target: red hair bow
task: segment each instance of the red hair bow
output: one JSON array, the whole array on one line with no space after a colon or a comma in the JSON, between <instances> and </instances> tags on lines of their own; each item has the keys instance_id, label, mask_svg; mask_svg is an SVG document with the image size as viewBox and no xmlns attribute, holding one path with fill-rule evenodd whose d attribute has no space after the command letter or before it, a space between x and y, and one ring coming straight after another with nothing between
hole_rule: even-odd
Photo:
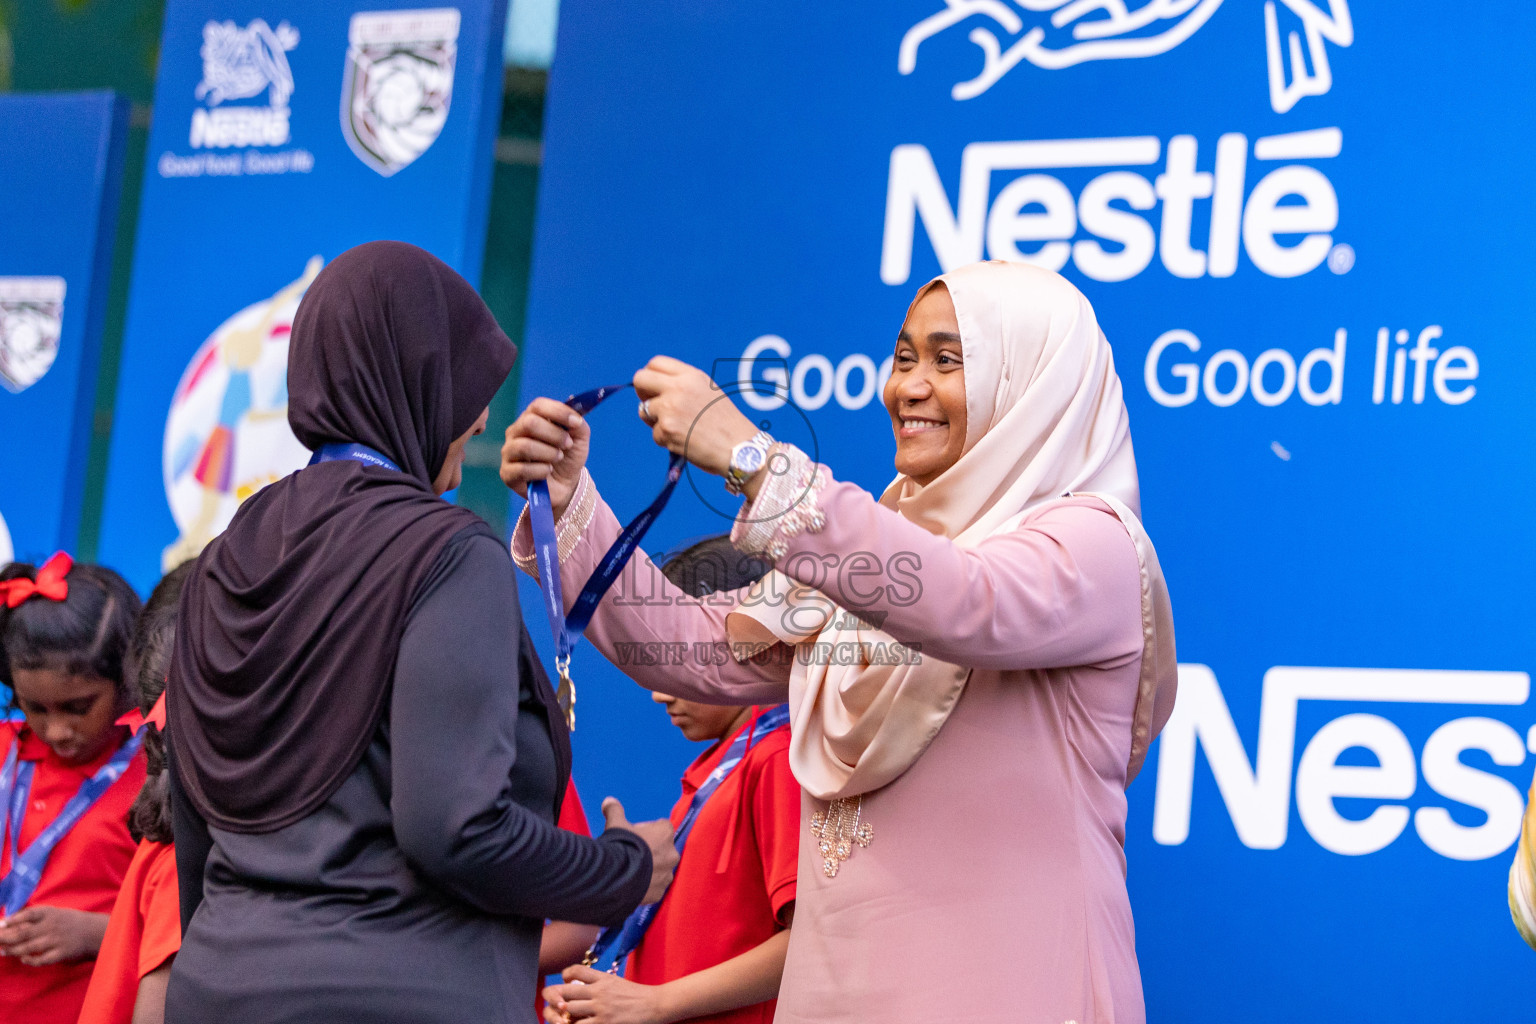
<instances>
[{"instance_id":1,"label":"red hair bow","mask_svg":"<svg viewBox=\"0 0 1536 1024\"><path fill-rule=\"evenodd\" d=\"M162 692L148 714L144 715L139 709L135 708L121 716L115 724L128 727L133 733L138 733L147 725L155 725L163 735L166 725L165 693Z\"/></svg>"},{"instance_id":2,"label":"red hair bow","mask_svg":"<svg viewBox=\"0 0 1536 1024\"><path fill-rule=\"evenodd\" d=\"M64 601L68 594L67 575L74 564L70 554L60 551L51 556L37 571L35 579L19 578L0 582L0 596L8 608L14 609L33 596L40 596L53 601Z\"/></svg>"}]
</instances>

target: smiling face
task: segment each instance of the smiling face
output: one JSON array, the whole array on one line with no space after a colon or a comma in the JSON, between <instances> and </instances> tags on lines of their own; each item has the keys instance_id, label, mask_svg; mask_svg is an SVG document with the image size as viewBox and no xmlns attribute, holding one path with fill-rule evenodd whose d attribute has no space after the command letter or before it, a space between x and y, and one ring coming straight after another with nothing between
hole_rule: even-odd
<instances>
[{"instance_id":1,"label":"smiling face","mask_svg":"<svg viewBox=\"0 0 1536 1024\"><path fill-rule=\"evenodd\" d=\"M894 468L924 487L959 460L965 445L967 417L962 347L956 312L946 285L936 284L913 306L897 340L891 375L883 391L884 404L890 414L897 445Z\"/></svg>"},{"instance_id":2,"label":"smiling face","mask_svg":"<svg viewBox=\"0 0 1536 1024\"><path fill-rule=\"evenodd\" d=\"M465 448L469 439L484 432L488 423L489 408L487 407L467 431L451 443L442 466L433 483L435 493L441 495L458 487L462 481L462 470L465 454Z\"/></svg>"},{"instance_id":3,"label":"smiling face","mask_svg":"<svg viewBox=\"0 0 1536 1024\"><path fill-rule=\"evenodd\" d=\"M16 702L24 714L30 730L47 744L60 759L71 765L87 764L101 754L114 737L114 725L119 715L117 687L109 680L47 668L27 669L17 668L12 671Z\"/></svg>"},{"instance_id":4,"label":"smiling face","mask_svg":"<svg viewBox=\"0 0 1536 1024\"><path fill-rule=\"evenodd\" d=\"M750 713L750 707L715 705L681 699L658 692L652 692L652 700L666 708L670 718L688 740L697 742L704 741L719 741L734 732Z\"/></svg>"}]
</instances>

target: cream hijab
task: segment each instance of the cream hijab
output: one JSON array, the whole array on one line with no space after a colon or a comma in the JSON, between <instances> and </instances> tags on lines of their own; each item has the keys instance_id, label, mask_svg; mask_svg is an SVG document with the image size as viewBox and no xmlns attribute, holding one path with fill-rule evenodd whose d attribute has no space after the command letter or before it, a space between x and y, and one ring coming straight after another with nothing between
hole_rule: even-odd
<instances>
[{"instance_id":1,"label":"cream hijab","mask_svg":"<svg viewBox=\"0 0 1536 1024\"><path fill-rule=\"evenodd\" d=\"M1170 715L1177 683L1170 601L1155 551L1139 520L1139 485L1121 387L1105 337L1086 298L1060 275L1025 264L994 261L968 265L936 278L919 291L913 305L942 281L956 310L962 343L967 409L967 435L960 459L926 487L900 475L886 488L880 504L964 548L1016 528L1027 512L1072 492L1092 494L1113 509L1134 541L1140 570L1144 642L1127 782L1138 772L1150 743ZM871 664L870 652L889 651L895 640L843 613L824 596L776 572L760 581L727 625L736 636L756 633L737 617L746 615L786 644L814 639L836 651L860 650L865 657L851 666L796 660L790 686L792 716L791 765L803 788L825 801L868 793L887 785L913 764L942 726L962 693L971 670L925 655L907 664Z\"/></svg>"}]
</instances>

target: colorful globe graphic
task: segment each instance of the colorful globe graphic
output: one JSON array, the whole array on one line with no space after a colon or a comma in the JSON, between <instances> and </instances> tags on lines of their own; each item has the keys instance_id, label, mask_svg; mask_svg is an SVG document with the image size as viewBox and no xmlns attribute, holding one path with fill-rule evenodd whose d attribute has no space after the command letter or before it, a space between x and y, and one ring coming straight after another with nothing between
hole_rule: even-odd
<instances>
[{"instance_id":1,"label":"colorful globe graphic","mask_svg":"<svg viewBox=\"0 0 1536 1024\"><path fill-rule=\"evenodd\" d=\"M220 325L194 354L174 393L164 435L163 476L168 503L181 537L164 551L163 565L166 570L197 554L204 545L227 526L240 503L261 488L304 466L311 454L293 435L287 423L287 359L292 322L305 289L319 269L320 258L313 258L302 277L271 298L246 307Z\"/></svg>"}]
</instances>

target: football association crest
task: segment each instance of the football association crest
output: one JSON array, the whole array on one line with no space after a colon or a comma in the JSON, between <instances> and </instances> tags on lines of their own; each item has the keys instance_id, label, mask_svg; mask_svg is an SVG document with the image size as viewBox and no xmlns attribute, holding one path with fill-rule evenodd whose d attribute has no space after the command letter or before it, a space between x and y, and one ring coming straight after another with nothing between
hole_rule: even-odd
<instances>
[{"instance_id":1,"label":"football association crest","mask_svg":"<svg viewBox=\"0 0 1536 1024\"><path fill-rule=\"evenodd\" d=\"M310 454L292 433L287 421L287 358L292 322L304 292L323 265L318 255L308 261L302 276L269 298L242 309L219 326L193 356L173 396L164 437L163 470L167 500L181 536L163 552L162 565L165 572L194 556L227 525L241 502L262 487L305 466Z\"/></svg>"},{"instance_id":2,"label":"football association crest","mask_svg":"<svg viewBox=\"0 0 1536 1024\"><path fill-rule=\"evenodd\" d=\"M18 393L35 383L47 373L56 358L61 331L65 283L63 277L0 277L0 384L13 393Z\"/></svg>"},{"instance_id":3,"label":"football association crest","mask_svg":"<svg viewBox=\"0 0 1536 1024\"><path fill-rule=\"evenodd\" d=\"M382 175L391 176L421 156L439 136L449 112L455 68L460 15L456 8L356 13L349 23L349 42L341 106L342 129L348 145L363 162Z\"/></svg>"}]
</instances>

